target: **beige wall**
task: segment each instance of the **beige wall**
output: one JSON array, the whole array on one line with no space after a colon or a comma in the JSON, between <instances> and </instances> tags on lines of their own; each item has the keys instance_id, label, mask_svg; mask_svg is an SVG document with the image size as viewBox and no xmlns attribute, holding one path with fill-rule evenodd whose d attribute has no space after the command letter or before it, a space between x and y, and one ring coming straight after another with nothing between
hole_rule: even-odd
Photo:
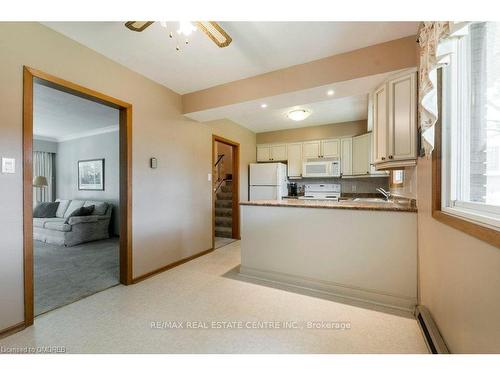
<instances>
[{"instance_id":1,"label":"beige wall","mask_svg":"<svg viewBox=\"0 0 500 375\"><path fill-rule=\"evenodd\" d=\"M353 136L362 134L367 132L367 120L359 120L361 121L356 121L325 125L299 128L259 133L257 133L257 144L286 142L297 142L346 136Z\"/></svg>"},{"instance_id":2,"label":"beige wall","mask_svg":"<svg viewBox=\"0 0 500 375\"><path fill-rule=\"evenodd\" d=\"M417 65L417 56L415 52L416 39L414 35L407 37L332 56L325 58L248 78L183 95L183 113L189 113L222 106L311 88L362 77L413 67Z\"/></svg>"},{"instance_id":3,"label":"beige wall","mask_svg":"<svg viewBox=\"0 0 500 375\"><path fill-rule=\"evenodd\" d=\"M0 156L16 158L17 166L16 174L0 174L0 239L0 330L23 321L22 160L22 71L24 64L131 103L133 107L133 142L132 147L133 169L133 273L135 277L180 259L211 248L211 185L207 177L211 170L211 131L207 126L184 118L181 113L181 97L168 89L39 24L33 23L0 23L0 102ZM158 158L158 169L149 169L148 162L151 156ZM228 125L225 129L227 134L232 135Z\"/></svg>"},{"instance_id":4,"label":"beige wall","mask_svg":"<svg viewBox=\"0 0 500 375\"><path fill-rule=\"evenodd\" d=\"M500 249L490 245L433 219L431 215L431 160L420 158L418 162L418 227L420 303L428 307L450 351L454 353L500 353Z\"/></svg>"},{"instance_id":5,"label":"beige wall","mask_svg":"<svg viewBox=\"0 0 500 375\"><path fill-rule=\"evenodd\" d=\"M240 187L239 191L240 195L240 200L248 200L248 165L256 161L256 135L251 131L229 120L226 119L222 120L217 120L205 123L212 134L220 136L240 144Z\"/></svg>"}]
</instances>

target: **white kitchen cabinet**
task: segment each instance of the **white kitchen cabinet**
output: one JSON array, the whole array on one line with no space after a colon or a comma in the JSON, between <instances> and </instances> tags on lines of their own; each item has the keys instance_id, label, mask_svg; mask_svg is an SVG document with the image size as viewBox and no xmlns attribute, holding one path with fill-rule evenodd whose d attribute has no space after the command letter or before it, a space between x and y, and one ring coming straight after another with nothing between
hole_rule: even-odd
<instances>
[{"instance_id":1,"label":"white kitchen cabinet","mask_svg":"<svg viewBox=\"0 0 500 375\"><path fill-rule=\"evenodd\" d=\"M340 140L338 139L329 139L325 140L321 140L321 152L320 157L323 158L331 158L335 157L336 158L340 157Z\"/></svg>"},{"instance_id":2,"label":"white kitchen cabinet","mask_svg":"<svg viewBox=\"0 0 500 375\"><path fill-rule=\"evenodd\" d=\"M389 104L388 109L389 113L388 120L388 159L397 161L401 160L416 159L417 155L417 142L416 137L417 133L416 120L416 72L399 77L388 82L389 94Z\"/></svg>"},{"instance_id":3,"label":"white kitchen cabinet","mask_svg":"<svg viewBox=\"0 0 500 375\"><path fill-rule=\"evenodd\" d=\"M416 96L417 74L415 70L398 75L387 81L373 93L373 158L376 168L380 169L402 167L415 165L417 157L417 136L416 109L417 101Z\"/></svg>"},{"instance_id":4,"label":"white kitchen cabinet","mask_svg":"<svg viewBox=\"0 0 500 375\"><path fill-rule=\"evenodd\" d=\"M367 133L359 136L353 137L352 142L352 175L365 175L370 174L371 150L372 133Z\"/></svg>"},{"instance_id":5,"label":"white kitchen cabinet","mask_svg":"<svg viewBox=\"0 0 500 375\"><path fill-rule=\"evenodd\" d=\"M287 145L287 161L288 169L287 167L289 177L301 177L302 173L302 164L303 160L302 155L302 143L292 143Z\"/></svg>"},{"instance_id":6,"label":"white kitchen cabinet","mask_svg":"<svg viewBox=\"0 0 500 375\"><path fill-rule=\"evenodd\" d=\"M352 157L352 152L353 138L343 138L340 140L341 148L341 172L342 176L348 176L352 175L353 170Z\"/></svg>"},{"instance_id":7,"label":"white kitchen cabinet","mask_svg":"<svg viewBox=\"0 0 500 375\"><path fill-rule=\"evenodd\" d=\"M311 141L307 142L303 142L302 145L302 156L304 160L309 159L316 159L320 157L321 155L321 141Z\"/></svg>"},{"instance_id":8,"label":"white kitchen cabinet","mask_svg":"<svg viewBox=\"0 0 500 375\"><path fill-rule=\"evenodd\" d=\"M287 161L287 144L277 144L275 145L257 145L257 162L274 161Z\"/></svg>"},{"instance_id":9,"label":"white kitchen cabinet","mask_svg":"<svg viewBox=\"0 0 500 375\"><path fill-rule=\"evenodd\" d=\"M387 158L387 129L388 125L387 116L387 86L385 83L377 89L376 89L373 95L373 131L374 135L373 152L373 157L374 163L379 163L384 162Z\"/></svg>"},{"instance_id":10,"label":"white kitchen cabinet","mask_svg":"<svg viewBox=\"0 0 500 375\"><path fill-rule=\"evenodd\" d=\"M258 162L269 161L271 160L270 146L268 145L258 145L257 148L257 160Z\"/></svg>"}]
</instances>

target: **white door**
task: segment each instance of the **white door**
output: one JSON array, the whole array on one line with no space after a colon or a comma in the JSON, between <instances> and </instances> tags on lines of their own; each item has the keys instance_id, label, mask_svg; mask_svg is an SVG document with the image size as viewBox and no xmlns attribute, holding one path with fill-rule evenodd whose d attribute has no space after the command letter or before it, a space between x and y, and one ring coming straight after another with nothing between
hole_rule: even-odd
<instances>
[{"instance_id":1,"label":"white door","mask_svg":"<svg viewBox=\"0 0 500 375\"><path fill-rule=\"evenodd\" d=\"M335 157L336 158L340 157L340 140L338 139L328 139L330 140L325 140L321 141L321 157L326 158L331 158Z\"/></svg>"},{"instance_id":2,"label":"white door","mask_svg":"<svg viewBox=\"0 0 500 375\"><path fill-rule=\"evenodd\" d=\"M313 141L309 142L304 142L302 145L302 155L303 159L316 159L320 157L320 153L321 143L320 141Z\"/></svg>"},{"instance_id":3,"label":"white door","mask_svg":"<svg viewBox=\"0 0 500 375\"><path fill-rule=\"evenodd\" d=\"M387 126L388 128L387 119L387 91L385 83L374 92L373 130L374 136L374 162L378 163L387 161Z\"/></svg>"},{"instance_id":4,"label":"white door","mask_svg":"<svg viewBox=\"0 0 500 375\"><path fill-rule=\"evenodd\" d=\"M294 143L292 144L288 144L287 148L288 168L288 177L300 177L302 173L302 143Z\"/></svg>"},{"instance_id":5,"label":"white door","mask_svg":"<svg viewBox=\"0 0 500 375\"><path fill-rule=\"evenodd\" d=\"M252 200L274 200L281 199L281 197L278 197L279 187L280 186L250 186L250 195L249 199Z\"/></svg>"},{"instance_id":6,"label":"white door","mask_svg":"<svg viewBox=\"0 0 500 375\"><path fill-rule=\"evenodd\" d=\"M270 151L270 147L266 145L258 145L257 148L257 161L263 162L261 161L270 161L271 157Z\"/></svg>"},{"instance_id":7,"label":"white door","mask_svg":"<svg viewBox=\"0 0 500 375\"><path fill-rule=\"evenodd\" d=\"M280 184L279 178L278 167L281 163L267 163L259 164L252 163L250 166L250 185L273 185L275 186Z\"/></svg>"},{"instance_id":8,"label":"white door","mask_svg":"<svg viewBox=\"0 0 500 375\"><path fill-rule=\"evenodd\" d=\"M342 175L347 176L352 175L352 142L353 142L352 138L342 138L341 141L341 171Z\"/></svg>"},{"instance_id":9,"label":"white door","mask_svg":"<svg viewBox=\"0 0 500 375\"><path fill-rule=\"evenodd\" d=\"M274 161L286 161L287 159L287 149L286 144L282 144L278 145L272 145L270 146L271 156L271 160Z\"/></svg>"},{"instance_id":10,"label":"white door","mask_svg":"<svg viewBox=\"0 0 500 375\"><path fill-rule=\"evenodd\" d=\"M398 160L413 159L417 157L416 126L416 71L389 81L389 105L388 128L388 160Z\"/></svg>"}]
</instances>

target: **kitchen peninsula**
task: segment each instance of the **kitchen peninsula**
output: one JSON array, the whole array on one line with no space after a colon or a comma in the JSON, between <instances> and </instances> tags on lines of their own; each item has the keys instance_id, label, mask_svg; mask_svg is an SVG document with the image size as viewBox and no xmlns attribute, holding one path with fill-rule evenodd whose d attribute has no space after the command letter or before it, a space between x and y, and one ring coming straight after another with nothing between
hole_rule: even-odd
<instances>
[{"instance_id":1,"label":"kitchen peninsula","mask_svg":"<svg viewBox=\"0 0 500 375\"><path fill-rule=\"evenodd\" d=\"M245 276L276 282L316 291L329 296L339 296L411 312L417 303L417 218L415 205L373 200L357 200L325 201L285 199L241 202L241 262L240 273Z\"/></svg>"}]
</instances>

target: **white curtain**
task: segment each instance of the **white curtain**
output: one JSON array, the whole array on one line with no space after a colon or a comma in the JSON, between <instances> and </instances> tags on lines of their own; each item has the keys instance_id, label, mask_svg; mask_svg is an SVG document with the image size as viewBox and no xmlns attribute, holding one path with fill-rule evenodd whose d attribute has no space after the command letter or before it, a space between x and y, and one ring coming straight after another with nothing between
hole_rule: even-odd
<instances>
[{"instance_id":1,"label":"white curtain","mask_svg":"<svg viewBox=\"0 0 500 375\"><path fill-rule=\"evenodd\" d=\"M422 144L426 157L430 156L434 147L434 126L438 118L437 89L437 69L447 63L450 52L450 42L453 38L462 36L466 33L469 22L462 22L458 23L445 21L435 21L431 22L424 22L419 32L418 39L420 50L419 86L420 128L422 136Z\"/></svg>"},{"instance_id":2,"label":"white curtain","mask_svg":"<svg viewBox=\"0 0 500 375\"><path fill-rule=\"evenodd\" d=\"M38 176L42 176L46 177L48 185L47 187L34 187L33 194L34 206L38 202L52 202L54 199L54 183L55 179L54 168L55 153L44 152L34 151L33 154L33 177Z\"/></svg>"}]
</instances>

